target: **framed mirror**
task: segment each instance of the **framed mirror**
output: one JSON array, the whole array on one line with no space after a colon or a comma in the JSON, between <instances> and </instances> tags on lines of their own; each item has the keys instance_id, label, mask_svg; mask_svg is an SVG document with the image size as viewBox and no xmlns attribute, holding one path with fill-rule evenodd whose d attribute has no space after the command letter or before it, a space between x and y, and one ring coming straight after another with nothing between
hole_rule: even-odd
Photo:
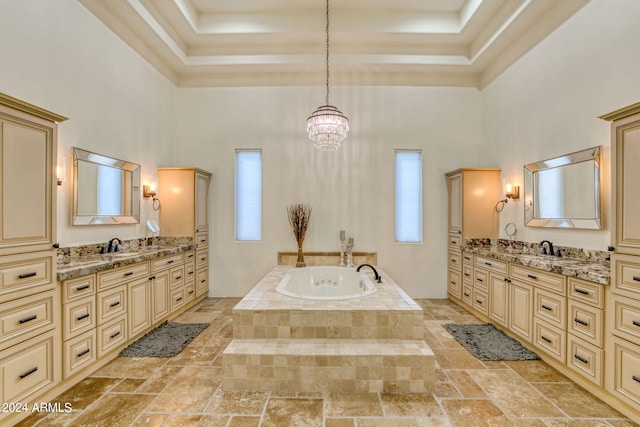
<instances>
[{"instance_id":1,"label":"framed mirror","mask_svg":"<svg viewBox=\"0 0 640 427\"><path fill-rule=\"evenodd\" d=\"M140 222L140 165L73 147L73 210L72 225L132 224Z\"/></svg>"},{"instance_id":2,"label":"framed mirror","mask_svg":"<svg viewBox=\"0 0 640 427\"><path fill-rule=\"evenodd\" d=\"M550 159L524 165L525 225L531 227L544 227L590 229L601 229L600 194L600 162L601 146L584 150Z\"/></svg>"}]
</instances>

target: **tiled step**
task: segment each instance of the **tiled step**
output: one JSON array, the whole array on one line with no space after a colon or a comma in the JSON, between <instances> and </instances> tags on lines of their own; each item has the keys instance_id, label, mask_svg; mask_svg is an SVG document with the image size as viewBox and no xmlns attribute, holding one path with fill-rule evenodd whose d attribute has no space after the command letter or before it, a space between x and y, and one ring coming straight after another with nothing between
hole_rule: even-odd
<instances>
[{"instance_id":1,"label":"tiled step","mask_svg":"<svg viewBox=\"0 0 640 427\"><path fill-rule=\"evenodd\" d=\"M383 392L388 393L421 393L433 391L435 362L434 354L424 341L412 340L362 339L358 340L313 338L309 339L233 339L223 353L223 363L224 369L223 388L228 391L266 391L273 390L293 392L340 392L363 393Z\"/></svg>"}]
</instances>

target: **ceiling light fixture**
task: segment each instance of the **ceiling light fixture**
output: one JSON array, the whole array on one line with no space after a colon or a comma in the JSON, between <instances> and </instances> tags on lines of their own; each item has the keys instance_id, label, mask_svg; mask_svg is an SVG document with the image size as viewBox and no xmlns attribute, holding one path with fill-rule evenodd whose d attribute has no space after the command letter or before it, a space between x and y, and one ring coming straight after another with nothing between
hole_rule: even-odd
<instances>
[{"instance_id":1,"label":"ceiling light fixture","mask_svg":"<svg viewBox=\"0 0 640 427\"><path fill-rule=\"evenodd\" d=\"M307 132L310 140L314 142L314 146L319 149L325 151L334 151L340 148L342 141L346 138L349 127L348 118L334 106L329 105L329 0L326 0L326 94L325 105L317 108L307 120Z\"/></svg>"}]
</instances>

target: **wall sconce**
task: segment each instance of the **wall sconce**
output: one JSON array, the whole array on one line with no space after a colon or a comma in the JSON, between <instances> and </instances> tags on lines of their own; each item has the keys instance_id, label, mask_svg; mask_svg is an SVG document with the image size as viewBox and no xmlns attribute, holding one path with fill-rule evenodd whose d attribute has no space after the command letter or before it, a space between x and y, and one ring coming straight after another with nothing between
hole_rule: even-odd
<instances>
[{"instance_id":1,"label":"wall sconce","mask_svg":"<svg viewBox=\"0 0 640 427\"><path fill-rule=\"evenodd\" d=\"M63 166L57 166L56 169L56 175L57 185L61 187L65 177L65 167Z\"/></svg>"},{"instance_id":2,"label":"wall sconce","mask_svg":"<svg viewBox=\"0 0 640 427\"><path fill-rule=\"evenodd\" d=\"M507 184L505 190L505 196L513 200L519 199L519 186L512 186L511 184Z\"/></svg>"},{"instance_id":3,"label":"wall sconce","mask_svg":"<svg viewBox=\"0 0 640 427\"><path fill-rule=\"evenodd\" d=\"M153 202L152 206L154 210L158 210L160 207L160 202L158 198L156 196L156 191L155 184L152 183L148 185L143 185L143 196L146 198L152 198Z\"/></svg>"}]
</instances>

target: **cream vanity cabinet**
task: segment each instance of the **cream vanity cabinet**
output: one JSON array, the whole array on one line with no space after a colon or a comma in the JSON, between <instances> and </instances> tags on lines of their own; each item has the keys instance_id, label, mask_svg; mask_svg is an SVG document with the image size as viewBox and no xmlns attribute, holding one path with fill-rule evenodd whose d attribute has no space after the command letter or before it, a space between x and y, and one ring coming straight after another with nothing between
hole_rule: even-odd
<instances>
[{"instance_id":1,"label":"cream vanity cabinet","mask_svg":"<svg viewBox=\"0 0 640 427\"><path fill-rule=\"evenodd\" d=\"M196 249L192 256L194 269L184 272L188 275L189 289L173 289L170 299L172 306L176 309L184 302L192 298L208 295L209 281L209 251L208 196L211 173L195 168L158 168L158 191L163 203L160 213L161 234L165 236L180 237L187 237L193 240L196 245Z\"/></svg>"},{"instance_id":2,"label":"cream vanity cabinet","mask_svg":"<svg viewBox=\"0 0 640 427\"><path fill-rule=\"evenodd\" d=\"M606 344L606 364L607 370L605 386L613 394L638 412L640 407L640 204L640 169L637 164L640 159L640 102L600 117L611 122L611 157L612 171L611 175L612 201L611 243L615 250L611 257L611 279L610 294L607 299L606 329L612 333Z\"/></svg>"},{"instance_id":3,"label":"cream vanity cabinet","mask_svg":"<svg viewBox=\"0 0 640 427\"><path fill-rule=\"evenodd\" d=\"M447 279L448 293L458 299L462 299L471 304L481 306L477 301L485 299L487 295L480 293L476 296L472 295L474 292L468 280L465 288L465 278L463 268L463 261L461 247L467 239L497 237L498 219L494 206L499 197L500 189L500 169L474 169L464 168L445 173L448 193L448 268ZM465 292L470 295L463 296Z\"/></svg>"},{"instance_id":4,"label":"cream vanity cabinet","mask_svg":"<svg viewBox=\"0 0 640 427\"><path fill-rule=\"evenodd\" d=\"M64 117L0 93L0 233L0 373L0 401L4 403L31 403L50 390L61 380L61 365L60 296L56 289L55 253L53 246L55 242L56 184L55 164L57 160L57 123L64 121ZM27 415L18 413L1 413L0 424L9 424Z\"/></svg>"}]
</instances>

